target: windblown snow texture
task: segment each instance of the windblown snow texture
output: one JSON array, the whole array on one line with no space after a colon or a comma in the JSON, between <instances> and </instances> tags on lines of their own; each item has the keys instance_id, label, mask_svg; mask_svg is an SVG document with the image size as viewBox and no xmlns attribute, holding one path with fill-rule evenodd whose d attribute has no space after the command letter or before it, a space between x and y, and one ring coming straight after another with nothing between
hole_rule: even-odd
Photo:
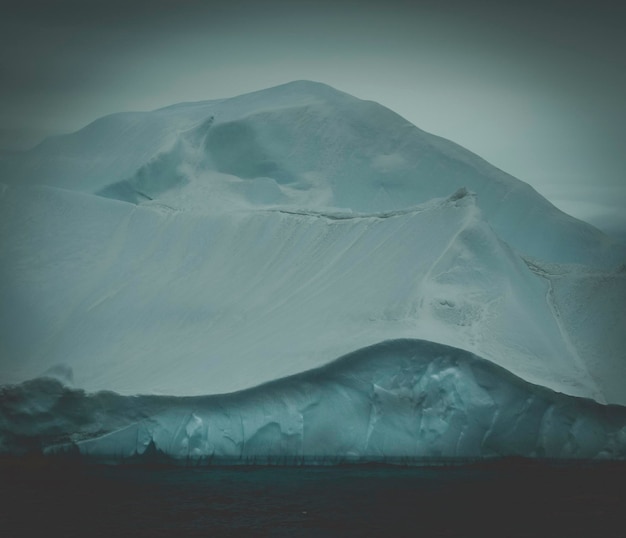
<instances>
[{"instance_id":1,"label":"windblown snow texture","mask_svg":"<svg viewBox=\"0 0 626 538\"><path fill-rule=\"evenodd\" d=\"M176 105L151 112L115 114L98 120L77 133L51 138L29 152L1 158L0 169L0 383L15 384L55 372L72 372L74 385L89 394L62 390L78 406L97 406L103 389L121 394L166 394L184 397L239 391L329 364L342 355L393 339L426 340L475 354L535 386L605 404L626 404L626 250L592 227L563 214L528 186L452 143L424 132L379 104L360 100L318 83L297 82L229 99ZM76 425L75 437L131 429L138 436L162 416L177 416L164 432L188 412L207 421L178 398L109 396L126 411ZM516 453L482 443L463 450L436 444L409 450L406 455L451 454ZM262 423L250 406L237 420L259 425L267 434L244 432L239 440L284 437L287 426ZM398 451L361 440L356 453L395 454L408 450L388 425L401 420L388 418L384 436ZM574 448L546 449L535 433L520 429L535 440L519 454L591 454ZM346 387L331 381L315 390L339 406ZM363 388L351 392L355 411L370 409L373 396ZM581 427L576 416L588 404L575 403L570 426L594 431L595 418ZM616 454L612 442L604 434L596 454ZM418 437L427 435L422 414L411 415ZM294 454L314 455L294 433ZM464 444L465 434L455 426L446 442ZM478 421L479 404L466 407L468 425ZM34 391L53 389L49 382L32 381ZM162 441L159 448L178 457L180 450ZM239 392L230 402L245 402L254 392ZM448 377L419 377L435 387ZM339 435L333 450L349 455ZM290 384L265 385L259 395ZM473 383L461 367L458 383ZM243 450L233 448L227 457L240 457ZM617 408L592 407L610 415ZM388 417L403 415L395 405ZM369 413L357 419L371 425ZM310 424L322 424L322 413Z\"/></svg>"},{"instance_id":2,"label":"windblown snow texture","mask_svg":"<svg viewBox=\"0 0 626 538\"><path fill-rule=\"evenodd\" d=\"M77 453L102 461L129 461L136 456L161 454L179 461L246 463L282 463L360 461L419 461L425 458L468 458L512 455L575 458L614 458L626 456L626 407L601 405L589 400L565 396L522 381L505 370L464 351L423 341L397 339L359 350L323 367L234 394L185 398L147 396L125 397L109 393L88 394L67 388L53 378L42 378L3 389L0 410L0 440L3 450L19 452L42 450L48 453Z\"/></svg>"}]
</instances>

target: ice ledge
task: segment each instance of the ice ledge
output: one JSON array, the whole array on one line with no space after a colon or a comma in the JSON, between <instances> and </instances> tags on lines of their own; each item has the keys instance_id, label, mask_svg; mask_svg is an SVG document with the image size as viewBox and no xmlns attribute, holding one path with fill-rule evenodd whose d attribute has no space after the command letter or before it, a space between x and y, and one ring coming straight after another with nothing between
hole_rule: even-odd
<instances>
[{"instance_id":1,"label":"ice ledge","mask_svg":"<svg viewBox=\"0 0 626 538\"><path fill-rule=\"evenodd\" d=\"M259 211L281 213L289 215L297 215L335 220L384 219L415 214L448 206L460 207L469 206L477 209L476 198L476 194L463 187L458 189L451 195L446 198L436 198L425 203L395 210L376 212L359 212L337 208L329 208L321 210L316 210L291 206L262 207L256 208L250 211Z\"/></svg>"}]
</instances>

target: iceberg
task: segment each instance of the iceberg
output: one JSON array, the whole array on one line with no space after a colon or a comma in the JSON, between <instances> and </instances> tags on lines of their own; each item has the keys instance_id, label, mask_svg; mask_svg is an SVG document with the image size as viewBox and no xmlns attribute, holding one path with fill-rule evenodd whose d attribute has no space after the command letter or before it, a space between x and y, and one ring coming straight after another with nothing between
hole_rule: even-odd
<instances>
[{"instance_id":1,"label":"iceberg","mask_svg":"<svg viewBox=\"0 0 626 538\"><path fill-rule=\"evenodd\" d=\"M266 457L300 460L465 457L518 454L539 457L623 457L626 374L626 249L594 228L559 211L533 189L453 143L426 133L377 103L360 100L322 84L300 81L234 98L176 105L150 112L114 114L96 121L76 133L50 138L32 150L0 160L0 363L2 451L25 451L26 445L50 452L72 447L89 456L126 458L152 449L176 459L259 461Z\"/></svg>"}]
</instances>

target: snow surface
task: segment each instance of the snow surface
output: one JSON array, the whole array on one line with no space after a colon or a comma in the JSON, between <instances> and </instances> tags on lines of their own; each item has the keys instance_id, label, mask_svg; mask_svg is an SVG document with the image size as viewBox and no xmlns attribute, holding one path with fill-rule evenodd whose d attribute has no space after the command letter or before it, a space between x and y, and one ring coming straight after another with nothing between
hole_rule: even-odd
<instances>
[{"instance_id":1,"label":"snow surface","mask_svg":"<svg viewBox=\"0 0 626 538\"><path fill-rule=\"evenodd\" d=\"M213 215L134 205L83 194L42 187L8 188L0 202L5 225L0 233L5 259L0 268L0 279L12 285L1 288L0 319L3 328L1 374L9 383L31 378L60 363L72 367L77 385L90 390L114 390L122 393L205 394L234 391L322 365L350 351L391 338L422 338L470 350L528 380L567 393L621 404L624 388L615 385L615 376L624 372L624 363L614 359L610 367L590 374L588 360L601 355L608 340L617 347L624 337L618 326L606 328L613 338L587 339L591 353L579 354L571 343L569 327L578 322L578 303L555 299L545 278L498 238L482 218L473 195L462 193L405 211L370 215L328 214L279 210L242 211ZM567 316L555 315L555 300ZM617 303L605 315L616 316Z\"/></svg>"},{"instance_id":2,"label":"snow surface","mask_svg":"<svg viewBox=\"0 0 626 538\"><path fill-rule=\"evenodd\" d=\"M76 452L103 462L129 460L137 456L162 453L177 460L219 463L335 463L341 461L418 461L423 458L515 456L575 458L618 458L626 456L626 407L604 406L588 400L564 396L523 381L504 370L465 351L425 341L399 340L385 342L352 353L324 367L234 394L185 398L159 397L124 397L111 393L86 394L66 387L52 379L42 378L12 387L4 387L0 403L0 450L16 452L31 450L38 442L48 454Z\"/></svg>"},{"instance_id":3,"label":"snow surface","mask_svg":"<svg viewBox=\"0 0 626 538\"><path fill-rule=\"evenodd\" d=\"M362 101L321 84L301 81L230 99L176 105L151 112L118 114L102 118L76 133L49 139L33 150L0 160L0 383L18 383L46 374L88 391L195 396L239 391L328 364L338 357L392 339L420 339L457 348L454 354L472 353L504 369L532 385L602 403L626 405L626 250L592 227L560 212L528 186L454 144L422 131L379 104ZM183 399L158 399L176 415ZM525 453L547 453L535 434L535 442ZM602 433L598 454L612 445ZM494 374L505 393L509 378ZM566 455L583 453L559 445ZM472 454L447 447L443 453ZM439 373L428 383L445 383ZM268 440L279 433L269 424ZM459 443L459 429L447 440ZM480 411L469 405L468 418ZM360 455L372 447L360 444Z\"/></svg>"}]
</instances>

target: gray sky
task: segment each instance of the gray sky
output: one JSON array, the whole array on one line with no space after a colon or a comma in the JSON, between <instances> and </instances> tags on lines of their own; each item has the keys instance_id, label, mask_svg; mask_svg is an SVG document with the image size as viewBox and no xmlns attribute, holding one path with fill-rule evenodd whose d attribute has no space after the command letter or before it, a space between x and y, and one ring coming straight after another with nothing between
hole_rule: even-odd
<instances>
[{"instance_id":1,"label":"gray sky","mask_svg":"<svg viewBox=\"0 0 626 538\"><path fill-rule=\"evenodd\" d=\"M20 149L36 143L47 134L72 131L105 114L125 110L147 110L179 102L227 97L298 79L319 80L354 95L382 103L424 129L457 142L533 186L561 208L626 240L626 85L626 8L607 0L581 3L558 0L516 2L446 0L406 2L398 0L327 1L239 0L224 2L193 0L0 0L0 149Z\"/></svg>"}]
</instances>

